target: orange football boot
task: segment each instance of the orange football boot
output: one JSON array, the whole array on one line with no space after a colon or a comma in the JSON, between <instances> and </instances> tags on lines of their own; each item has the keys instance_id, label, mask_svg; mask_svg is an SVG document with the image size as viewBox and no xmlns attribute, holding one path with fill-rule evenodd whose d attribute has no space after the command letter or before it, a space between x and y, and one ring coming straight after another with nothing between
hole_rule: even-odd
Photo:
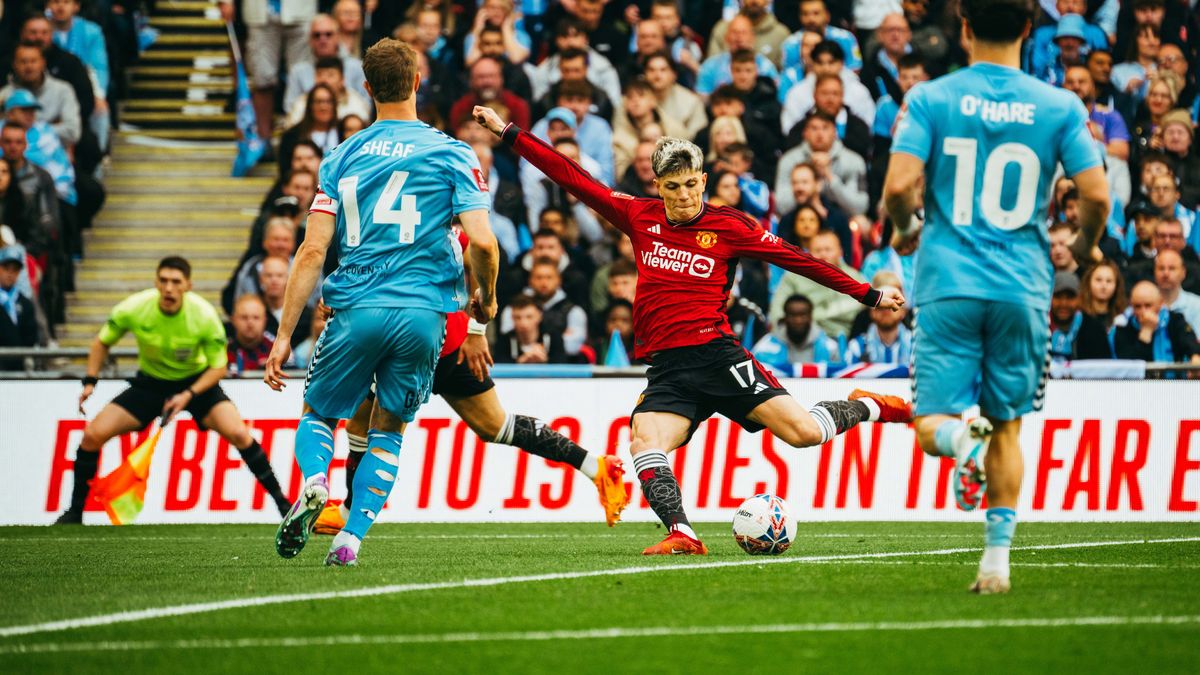
<instances>
[{"instance_id":1,"label":"orange football boot","mask_svg":"<svg viewBox=\"0 0 1200 675\"><path fill-rule=\"evenodd\" d=\"M645 549L642 555L706 555L708 551L706 546L699 540L691 537L673 528L669 535L662 541Z\"/></svg>"},{"instance_id":2,"label":"orange football boot","mask_svg":"<svg viewBox=\"0 0 1200 675\"><path fill-rule=\"evenodd\" d=\"M624 474L623 463L621 459L611 456L598 457L599 469L593 481L599 493L599 500L605 511L607 525L612 528L620 519L621 512L629 503L630 499L623 480Z\"/></svg>"},{"instance_id":3,"label":"orange football boot","mask_svg":"<svg viewBox=\"0 0 1200 675\"><path fill-rule=\"evenodd\" d=\"M342 516L340 509L341 500L330 500L319 515L313 526L313 532L316 534L333 536L339 533L345 525L345 520Z\"/></svg>"},{"instance_id":4,"label":"orange football boot","mask_svg":"<svg viewBox=\"0 0 1200 675\"><path fill-rule=\"evenodd\" d=\"M854 389L849 396L849 400L869 399L875 402L881 411L879 421L893 423L910 423L913 419L912 403L898 396L876 394L865 390Z\"/></svg>"}]
</instances>

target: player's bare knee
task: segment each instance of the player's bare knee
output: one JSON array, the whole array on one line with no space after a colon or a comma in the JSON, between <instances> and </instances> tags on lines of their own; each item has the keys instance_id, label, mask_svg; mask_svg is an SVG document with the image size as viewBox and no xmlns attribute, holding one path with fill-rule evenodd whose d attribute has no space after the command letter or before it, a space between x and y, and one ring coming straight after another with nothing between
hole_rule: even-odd
<instances>
[{"instance_id":1,"label":"player's bare knee","mask_svg":"<svg viewBox=\"0 0 1200 675\"><path fill-rule=\"evenodd\" d=\"M821 444L823 436L819 427L813 420L798 420L785 424L775 435L792 447L803 448Z\"/></svg>"},{"instance_id":2,"label":"player's bare knee","mask_svg":"<svg viewBox=\"0 0 1200 675\"><path fill-rule=\"evenodd\" d=\"M88 424L85 428L80 448L86 451L94 452L98 452L101 448L111 437L111 435L97 429L95 424Z\"/></svg>"}]
</instances>

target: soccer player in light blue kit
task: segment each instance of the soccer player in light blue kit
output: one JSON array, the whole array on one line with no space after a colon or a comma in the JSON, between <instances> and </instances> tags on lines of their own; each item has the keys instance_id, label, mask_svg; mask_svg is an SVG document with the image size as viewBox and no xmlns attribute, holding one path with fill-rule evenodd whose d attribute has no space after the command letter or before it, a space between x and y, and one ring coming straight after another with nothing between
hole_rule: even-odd
<instances>
[{"instance_id":1,"label":"soccer player in light blue kit","mask_svg":"<svg viewBox=\"0 0 1200 675\"><path fill-rule=\"evenodd\" d=\"M1081 229L1071 249L1079 261L1090 261L1107 216L1109 201L1102 160L1086 125L1088 114L1078 99L1020 72L1020 44L1030 31L1034 0L962 0L963 30L972 65L932 82L917 85L907 95L892 147L884 191L888 211L902 242L918 236L913 217L924 204L925 213L916 272L914 372L915 426L920 444L927 454L955 457L954 490L960 508L972 510L988 495L984 553L972 592L1001 594L1009 589L1009 556L1023 471L1019 440L1021 416L1033 410L1042 385L1048 344L1052 272L1045 218L1050 184L1059 162L1079 188ZM964 423L962 413L978 403L983 417Z\"/></svg>"},{"instance_id":2,"label":"soccer player in light blue kit","mask_svg":"<svg viewBox=\"0 0 1200 675\"><path fill-rule=\"evenodd\" d=\"M403 431L428 396L444 334L446 313L461 311L467 299L461 249L449 226L456 215L470 240L471 271L477 290L470 304L473 317L484 324L494 316L498 247L489 225L487 183L471 148L416 119L415 99L420 82L415 52L403 42L385 38L370 48L363 59L364 72L377 112L377 121L325 156L319 171L320 189L310 210L305 237L295 257L286 290L283 314L264 380L277 391L283 387L282 365L288 359L290 336L322 270L327 250L335 242L339 266L324 282L323 299L334 312L315 347L306 382L304 413L296 433L296 459L305 479L302 494L285 517L276 535L276 551L287 559L300 553L329 495L327 471L333 455L333 429L338 419L351 417L375 381L377 394L368 435L368 449L354 477L354 507L343 529L334 539L325 565L355 565L361 541L383 507L395 481Z\"/></svg>"}]
</instances>

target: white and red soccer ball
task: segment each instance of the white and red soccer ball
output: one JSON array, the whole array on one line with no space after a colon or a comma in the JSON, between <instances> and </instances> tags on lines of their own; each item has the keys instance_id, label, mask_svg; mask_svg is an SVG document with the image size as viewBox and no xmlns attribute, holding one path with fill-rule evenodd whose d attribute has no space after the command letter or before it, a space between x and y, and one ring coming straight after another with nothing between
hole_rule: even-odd
<instances>
[{"instance_id":1,"label":"white and red soccer ball","mask_svg":"<svg viewBox=\"0 0 1200 675\"><path fill-rule=\"evenodd\" d=\"M739 546L752 555L779 555L790 547L795 530L789 515L786 503L779 497L768 494L758 494L744 501L734 514L732 526L733 535Z\"/></svg>"}]
</instances>

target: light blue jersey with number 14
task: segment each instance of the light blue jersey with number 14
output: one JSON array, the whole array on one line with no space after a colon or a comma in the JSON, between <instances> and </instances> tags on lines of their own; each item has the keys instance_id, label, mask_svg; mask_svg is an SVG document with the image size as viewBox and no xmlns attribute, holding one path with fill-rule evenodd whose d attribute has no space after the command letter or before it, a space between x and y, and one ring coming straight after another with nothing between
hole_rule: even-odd
<instances>
[{"instance_id":1,"label":"light blue jersey with number 14","mask_svg":"<svg viewBox=\"0 0 1200 675\"><path fill-rule=\"evenodd\" d=\"M1053 87L1017 70L991 63L978 63L931 82L920 84L907 93L891 152L910 154L926 162L925 220L916 269L915 305L951 298L970 298L1022 304L1049 311L1052 277L1046 219L1050 182L1060 161L1068 177L1102 164L1102 158L1086 125L1088 113L1075 93Z\"/></svg>"},{"instance_id":2,"label":"light blue jersey with number 14","mask_svg":"<svg viewBox=\"0 0 1200 675\"><path fill-rule=\"evenodd\" d=\"M491 208L486 182L473 149L422 122L405 120L380 120L346 140L323 159L319 173L320 190L311 210L336 216L335 250L339 261L338 269L324 281L323 300L331 308L416 308L448 313L461 310L466 302L461 250L450 229L452 217L467 211Z\"/></svg>"}]
</instances>

